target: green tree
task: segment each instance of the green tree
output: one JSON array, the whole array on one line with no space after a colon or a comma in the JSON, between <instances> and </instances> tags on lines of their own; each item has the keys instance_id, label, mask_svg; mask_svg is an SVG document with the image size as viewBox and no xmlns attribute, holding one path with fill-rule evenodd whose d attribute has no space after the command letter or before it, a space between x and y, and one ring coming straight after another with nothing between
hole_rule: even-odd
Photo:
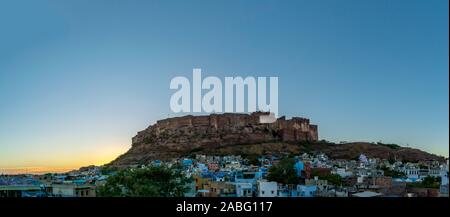
<instances>
[{"instance_id":1,"label":"green tree","mask_svg":"<svg viewBox=\"0 0 450 217\"><path fill-rule=\"evenodd\" d=\"M316 176L321 180L327 180L329 184L332 184L336 186L340 186L344 184L340 175L336 174L320 174L319 172L315 171L313 171L311 175L311 177L315 177Z\"/></svg>"},{"instance_id":2,"label":"green tree","mask_svg":"<svg viewBox=\"0 0 450 217\"><path fill-rule=\"evenodd\" d=\"M300 180L297 176L296 172L294 168L294 164L296 163L295 159L291 158L283 158L276 166L272 166L269 170L269 175L268 173L267 179L270 181L275 181L279 183L288 184L297 184L301 181Z\"/></svg>"},{"instance_id":3,"label":"green tree","mask_svg":"<svg viewBox=\"0 0 450 217\"><path fill-rule=\"evenodd\" d=\"M260 164L259 160L258 155L249 155L247 158L247 160L248 164L253 165L259 166Z\"/></svg>"},{"instance_id":4,"label":"green tree","mask_svg":"<svg viewBox=\"0 0 450 217\"><path fill-rule=\"evenodd\" d=\"M320 177L319 175L319 179L327 180L328 182L328 183L332 184L336 186L341 186L342 184L342 179L340 175L336 174L328 174L328 175Z\"/></svg>"},{"instance_id":5,"label":"green tree","mask_svg":"<svg viewBox=\"0 0 450 217\"><path fill-rule=\"evenodd\" d=\"M158 167L153 167L138 169L124 169L109 177L108 178L105 185L101 186L97 189L97 195L103 197L181 197L188 189L186 184L191 180L187 178L180 172L163 166Z\"/></svg>"},{"instance_id":6,"label":"green tree","mask_svg":"<svg viewBox=\"0 0 450 217\"><path fill-rule=\"evenodd\" d=\"M118 169L113 167L104 166L100 169L100 173L103 175L110 175L115 173L115 171L116 173Z\"/></svg>"},{"instance_id":7,"label":"green tree","mask_svg":"<svg viewBox=\"0 0 450 217\"><path fill-rule=\"evenodd\" d=\"M408 185L409 187L426 188L439 188L440 186L441 178L439 177L434 178L436 177L427 176L421 181L423 182L415 183L409 183Z\"/></svg>"},{"instance_id":8,"label":"green tree","mask_svg":"<svg viewBox=\"0 0 450 217\"><path fill-rule=\"evenodd\" d=\"M384 166L380 168L384 172L384 176L386 176L394 178L405 178L407 177L405 173L398 171L392 170L389 168L385 166Z\"/></svg>"}]
</instances>

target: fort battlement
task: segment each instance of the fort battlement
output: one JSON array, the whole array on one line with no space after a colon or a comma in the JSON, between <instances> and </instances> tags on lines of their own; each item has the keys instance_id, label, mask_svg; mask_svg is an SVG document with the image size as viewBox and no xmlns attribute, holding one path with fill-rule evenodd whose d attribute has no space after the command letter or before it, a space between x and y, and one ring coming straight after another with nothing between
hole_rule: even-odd
<instances>
[{"instance_id":1,"label":"fort battlement","mask_svg":"<svg viewBox=\"0 0 450 217\"><path fill-rule=\"evenodd\" d=\"M297 117L287 120L284 116L277 119L272 123L261 123L259 118L263 115L269 115L269 113L263 112L255 112L250 114L238 114L234 113L214 114L203 116L194 116L190 115L178 117L169 118L157 121L157 123L138 133L133 139L133 143L141 143L146 141L145 138L152 137L160 138L160 135L170 135L174 137L184 136L189 137L197 134L201 134L206 138L211 138L216 137L220 134L226 134L230 136L239 135L247 140L255 139L255 142L260 142L269 139L278 139L284 141L318 141L318 132L317 125L311 125L309 119Z\"/></svg>"}]
</instances>

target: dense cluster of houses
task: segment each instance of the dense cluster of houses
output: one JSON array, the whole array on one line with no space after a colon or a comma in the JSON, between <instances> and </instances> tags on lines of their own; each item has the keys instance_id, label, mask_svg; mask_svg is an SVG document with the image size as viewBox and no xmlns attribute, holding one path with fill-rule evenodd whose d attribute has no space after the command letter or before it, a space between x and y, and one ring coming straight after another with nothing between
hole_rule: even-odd
<instances>
[{"instance_id":1,"label":"dense cluster of houses","mask_svg":"<svg viewBox=\"0 0 450 217\"><path fill-rule=\"evenodd\" d=\"M96 197L96 186L106 182L107 176L100 174L100 167L91 166L83 170L70 172L62 174L53 174L33 175L29 174L13 175L0 175L0 197Z\"/></svg>"},{"instance_id":2,"label":"dense cluster of houses","mask_svg":"<svg viewBox=\"0 0 450 217\"><path fill-rule=\"evenodd\" d=\"M313 155L305 154L295 157L294 171L298 179L298 184L277 183L268 179L270 168L280 163L282 156L269 155L261 156L257 159L257 163L248 161L240 156L215 156L197 155L191 158L177 159L166 162L157 160L152 162L153 167L163 165L170 167L178 165L184 174L192 180L185 195L187 197L416 197L429 197L448 196L448 159L446 163L433 162L407 163L368 158L362 154L356 160L340 160L330 159L324 154ZM101 167L91 166L81 170L60 174L30 175L0 175L0 197L96 197L96 187L104 184L108 176L101 172ZM411 187L410 183L421 183L427 176L440 178L440 188L431 188L416 186ZM384 173L388 170L404 174L400 177L393 177ZM338 177L339 182L337 183L327 178L332 176ZM146 167L150 165L138 165Z\"/></svg>"},{"instance_id":3,"label":"dense cluster of houses","mask_svg":"<svg viewBox=\"0 0 450 217\"><path fill-rule=\"evenodd\" d=\"M444 165L437 162L404 163L400 162L391 163L387 160L371 159L362 154L358 160L331 160L325 154L314 155L304 154L295 157L296 161L294 168L299 180L299 184L288 184L269 181L267 176L272 166L276 165L280 162L280 158L276 156L261 156L258 160L260 165L252 165L238 156L227 156L223 157L199 155L192 159L183 159L182 163L185 173L195 179L190 190L185 196L216 197L369 197L380 196L384 197L425 196L431 197L436 196L448 196L448 161ZM428 176L441 178L441 185L439 189L432 188L408 187L407 183L415 183L420 182ZM406 175L403 177L391 177L384 174L386 170L395 171ZM334 183L324 178L333 175L339 176L341 183Z\"/></svg>"}]
</instances>

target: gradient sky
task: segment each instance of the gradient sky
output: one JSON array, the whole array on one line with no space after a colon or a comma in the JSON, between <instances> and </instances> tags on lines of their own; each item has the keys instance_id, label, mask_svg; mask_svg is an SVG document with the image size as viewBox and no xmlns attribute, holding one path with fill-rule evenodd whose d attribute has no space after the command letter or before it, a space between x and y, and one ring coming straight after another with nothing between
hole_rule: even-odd
<instances>
[{"instance_id":1,"label":"gradient sky","mask_svg":"<svg viewBox=\"0 0 450 217\"><path fill-rule=\"evenodd\" d=\"M204 76L279 76L279 113L283 115L308 117L319 126L319 138L334 141L379 141L407 145L445 156L449 154L449 53L448 0L416 1L407 0L283 1L151 1L75 0L48 1L40 0L2 0L0 7L0 171L34 168L51 168L55 170L108 162L131 147L131 137L159 119L177 115L170 112L169 101L173 90L169 89L170 79L179 75L191 78L193 67L202 68Z\"/></svg>"}]
</instances>

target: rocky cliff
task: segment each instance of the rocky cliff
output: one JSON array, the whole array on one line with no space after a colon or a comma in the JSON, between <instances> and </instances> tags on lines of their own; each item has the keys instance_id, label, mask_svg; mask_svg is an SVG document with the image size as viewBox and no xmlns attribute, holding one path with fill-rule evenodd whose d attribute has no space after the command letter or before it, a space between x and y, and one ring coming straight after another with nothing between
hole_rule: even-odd
<instances>
[{"instance_id":1,"label":"rocky cliff","mask_svg":"<svg viewBox=\"0 0 450 217\"><path fill-rule=\"evenodd\" d=\"M189 116L170 118L162 120L142 131L132 138L132 146L130 150L112 162L111 164L116 166L138 164L144 164L156 159L163 160L181 156L187 153L198 150L213 149L229 146L243 144L259 144L269 142L291 142L308 141L313 142L318 140L318 132L317 125L310 124L309 119L296 117L289 119L281 117L270 123L262 122L262 116L267 116L269 113L258 112L250 114L213 114L206 116Z\"/></svg>"},{"instance_id":2,"label":"rocky cliff","mask_svg":"<svg viewBox=\"0 0 450 217\"><path fill-rule=\"evenodd\" d=\"M306 152L313 153L324 153L334 159L354 159L363 153L369 157L376 158L409 161L428 161L432 160L443 161L445 158L416 149L403 147L391 144L378 144L363 142L339 144L318 140L318 126L310 124L308 119L295 117L291 119L279 118L273 123L262 123L260 117L268 113L257 112L250 114L214 114L207 116L188 116L172 118L161 120L142 131L132 138L132 146L130 150L113 161L109 165L118 167L142 164L146 164L156 159L165 160L195 154L224 155L235 155L252 156L271 153L276 154L298 154Z\"/></svg>"}]
</instances>

